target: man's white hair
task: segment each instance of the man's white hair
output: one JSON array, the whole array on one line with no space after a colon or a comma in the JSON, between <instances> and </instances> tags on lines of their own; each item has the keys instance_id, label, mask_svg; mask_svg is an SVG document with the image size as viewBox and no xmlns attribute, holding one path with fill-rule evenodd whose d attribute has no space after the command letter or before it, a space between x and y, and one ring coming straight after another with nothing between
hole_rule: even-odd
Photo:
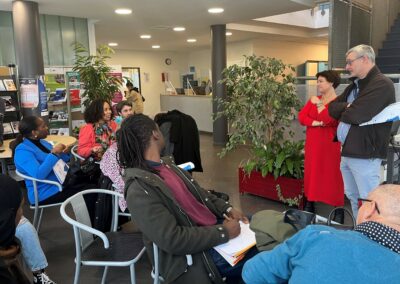
<instances>
[{"instance_id":1,"label":"man's white hair","mask_svg":"<svg viewBox=\"0 0 400 284\"><path fill-rule=\"evenodd\" d=\"M354 47L353 47L347 51L346 56L346 57L352 52L356 53L357 55L357 57L366 56L371 62L375 64L375 53L372 47L368 45L361 44Z\"/></svg>"}]
</instances>

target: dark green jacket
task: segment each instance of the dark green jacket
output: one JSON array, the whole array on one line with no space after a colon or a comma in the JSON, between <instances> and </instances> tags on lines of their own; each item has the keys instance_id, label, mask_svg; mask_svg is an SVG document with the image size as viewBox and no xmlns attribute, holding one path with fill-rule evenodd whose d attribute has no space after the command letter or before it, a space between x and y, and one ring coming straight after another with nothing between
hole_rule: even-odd
<instances>
[{"instance_id":1,"label":"dark green jacket","mask_svg":"<svg viewBox=\"0 0 400 284\"><path fill-rule=\"evenodd\" d=\"M152 241L159 246L160 272L161 276L167 281L163 283L188 283L192 284L221 283L221 278L208 252L212 248L229 240L228 234L222 225L206 226L200 227L196 225L177 203L170 190L159 176L150 172L135 168L125 169L124 179L127 204L133 220L142 232L144 237L144 242L151 260L153 261ZM201 188L188 173L178 168L171 160L164 158L163 161L181 178L195 198L208 207L218 218L223 218L222 214L232 205L218 198ZM188 267L186 254L191 254L193 258L193 265Z\"/></svg>"}]
</instances>

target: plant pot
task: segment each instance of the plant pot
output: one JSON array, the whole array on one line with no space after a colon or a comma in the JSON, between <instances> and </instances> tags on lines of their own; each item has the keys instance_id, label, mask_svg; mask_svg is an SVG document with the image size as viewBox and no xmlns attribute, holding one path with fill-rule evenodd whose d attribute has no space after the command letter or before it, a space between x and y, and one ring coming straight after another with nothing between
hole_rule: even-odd
<instances>
[{"instance_id":1,"label":"plant pot","mask_svg":"<svg viewBox=\"0 0 400 284\"><path fill-rule=\"evenodd\" d=\"M304 204L303 199L303 179L297 179L285 177L279 177L275 180L273 175L270 174L262 178L261 172L255 171L251 172L250 176L246 175L242 168L238 168L239 180L239 190L240 194L247 193L267 198L273 200L282 202L278 196L278 192L276 188L278 184L284 199L292 199L300 196L298 207L299 209L303 209Z\"/></svg>"}]
</instances>

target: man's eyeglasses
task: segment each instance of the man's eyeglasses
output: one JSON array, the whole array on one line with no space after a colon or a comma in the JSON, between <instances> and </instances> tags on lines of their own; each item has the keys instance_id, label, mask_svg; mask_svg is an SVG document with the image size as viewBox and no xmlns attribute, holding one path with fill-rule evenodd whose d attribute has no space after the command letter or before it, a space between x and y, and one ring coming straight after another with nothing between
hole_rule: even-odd
<instances>
[{"instance_id":1,"label":"man's eyeglasses","mask_svg":"<svg viewBox=\"0 0 400 284\"><path fill-rule=\"evenodd\" d=\"M374 201L374 200L366 199L362 198L358 198L358 207L360 208L363 204L363 202L370 202ZM375 202L375 207L378 214L380 214L380 212L377 204L376 201Z\"/></svg>"},{"instance_id":2,"label":"man's eyeglasses","mask_svg":"<svg viewBox=\"0 0 400 284\"><path fill-rule=\"evenodd\" d=\"M352 60L346 60L346 65L352 65L353 62L361 58L363 58L363 56L360 56Z\"/></svg>"}]
</instances>

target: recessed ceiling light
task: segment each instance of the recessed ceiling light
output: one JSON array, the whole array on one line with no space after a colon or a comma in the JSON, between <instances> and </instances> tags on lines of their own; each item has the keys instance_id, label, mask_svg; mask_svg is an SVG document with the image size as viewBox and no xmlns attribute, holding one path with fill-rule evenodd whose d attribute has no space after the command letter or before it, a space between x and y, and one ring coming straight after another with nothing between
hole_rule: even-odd
<instances>
[{"instance_id":1,"label":"recessed ceiling light","mask_svg":"<svg viewBox=\"0 0 400 284\"><path fill-rule=\"evenodd\" d=\"M148 35L144 34L146 35L141 35L140 38L145 39L150 39L151 37L151 35Z\"/></svg>"},{"instance_id":2,"label":"recessed ceiling light","mask_svg":"<svg viewBox=\"0 0 400 284\"><path fill-rule=\"evenodd\" d=\"M181 31L185 31L185 27L174 27L173 30L175 31L179 31L177 32Z\"/></svg>"},{"instance_id":3,"label":"recessed ceiling light","mask_svg":"<svg viewBox=\"0 0 400 284\"><path fill-rule=\"evenodd\" d=\"M197 42L197 39L190 38L192 39L187 39L187 42L192 43Z\"/></svg>"},{"instance_id":4,"label":"recessed ceiling light","mask_svg":"<svg viewBox=\"0 0 400 284\"><path fill-rule=\"evenodd\" d=\"M155 49L159 49L160 47L160 45L152 45L152 48Z\"/></svg>"},{"instance_id":5,"label":"recessed ceiling light","mask_svg":"<svg viewBox=\"0 0 400 284\"><path fill-rule=\"evenodd\" d=\"M116 8L115 13L122 15L128 15L132 13L132 10L130 9L124 9L120 8L122 9L117 9Z\"/></svg>"},{"instance_id":6,"label":"recessed ceiling light","mask_svg":"<svg viewBox=\"0 0 400 284\"><path fill-rule=\"evenodd\" d=\"M111 42L107 44L110 46L114 46L112 47L118 46L118 43Z\"/></svg>"},{"instance_id":7,"label":"recessed ceiling light","mask_svg":"<svg viewBox=\"0 0 400 284\"><path fill-rule=\"evenodd\" d=\"M231 32L226 32L226 36L232 36L233 33Z\"/></svg>"},{"instance_id":8,"label":"recessed ceiling light","mask_svg":"<svg viewBox=\"0 0 400 284\"><path fill-rule=\"evenodd\" d=\"M224 9L222 8L212 8L208 9L208 11L209 13L216 14L224 12Z\"/></svg>"}]
</instances>

